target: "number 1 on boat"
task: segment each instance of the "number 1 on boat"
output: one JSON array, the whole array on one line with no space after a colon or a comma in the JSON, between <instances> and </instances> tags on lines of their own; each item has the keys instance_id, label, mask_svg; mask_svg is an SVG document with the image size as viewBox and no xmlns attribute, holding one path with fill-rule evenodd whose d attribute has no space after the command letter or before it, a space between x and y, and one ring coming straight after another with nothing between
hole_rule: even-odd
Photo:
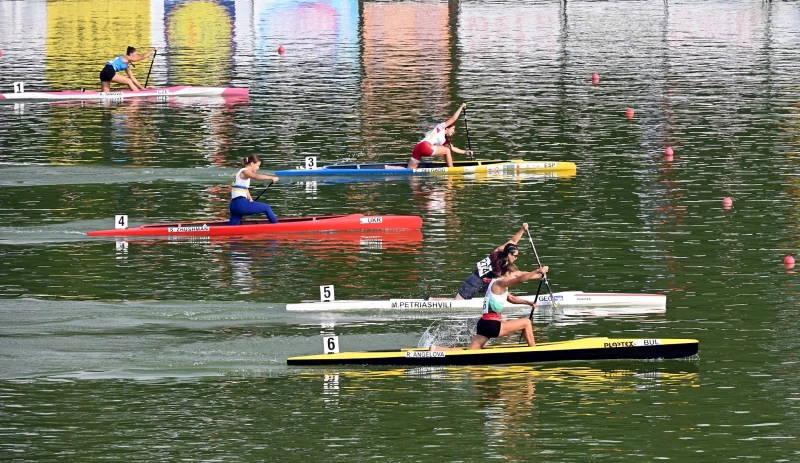
<instances>
[{"instance_id":1,"label":"number 1 on boat","mask_svg":"<svg viewBox=\"0 0 800 463\"><path fill-rule=\"evenodd\" d=\"M20 82L22 81L18 82L15 82L13 83L14 93L24 93L24 82Z\"/></svg>"}]
</instances>

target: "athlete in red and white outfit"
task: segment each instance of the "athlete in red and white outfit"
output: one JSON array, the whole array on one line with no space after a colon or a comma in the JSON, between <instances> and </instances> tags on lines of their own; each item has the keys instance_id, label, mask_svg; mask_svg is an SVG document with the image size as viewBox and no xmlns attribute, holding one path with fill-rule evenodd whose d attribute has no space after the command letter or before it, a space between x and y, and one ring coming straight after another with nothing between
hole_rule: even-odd
<instances>
[{"instance_id":1,"label":"athlete in red and white outfit","mask_svg":"<svg viewBox=\"0 0 800 463\"><path fill-rule=\"evenodd\" d=\"M465 102L456 111L446 122L439 124L424 137L420 142L415 145L411 158L406 168L417 168L423 157L440 156L445 156L448 167L453 167L452 153L472 155L472 151L460 149L451 144L451 140L455 130L455 124L461 113L467 107Z\"/></svg>"}]
</instances>

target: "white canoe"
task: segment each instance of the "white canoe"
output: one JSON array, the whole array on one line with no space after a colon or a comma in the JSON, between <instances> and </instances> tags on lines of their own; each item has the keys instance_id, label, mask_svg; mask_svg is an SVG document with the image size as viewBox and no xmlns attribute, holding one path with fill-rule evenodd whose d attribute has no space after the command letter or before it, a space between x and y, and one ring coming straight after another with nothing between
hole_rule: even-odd
<instances>
[{"instance_id":1,"label":"white canoe","mask_svg":"<svg viewBox=\"0 0 800 463\"><path fill-rule=\"evenodd\" d=\"M336 311L380 310L401 311L423 310L436 311L480 310L483 303L483 297L466 300L385 299L381 300L343 300L326 302L318 301L287 304L286 311L322 312ZM557 292L553 294L557 309L578 307L589 309L586 314L594 314L598 308L609 314L637 313L664 313L666 309L666 294L614 293L588 293L576 291L577 292ZM551 308L553 304L549 294L539 296L537 308ZM529 307L525 305L506 304L506 308L518 308ZM530 302L536 295L517 296Z\"/></svg>"},{"instance_id":2,"label":"white canoe","mask_svg":"<svg viewBox=\"0 0 800 463\"><path fill-rule=\"evenodd\" d=\"M171 97L192 97L209 96L240 97L249 95L249 88L211 87L174 86L162 88L150 88L138 91L124 90L116 90L108 92L74 90L56 91L26 91L0 94L0 100L31 101L100 100L114 100L134 98L144 98L167 99Z\"/></svg>"}]
</instances>

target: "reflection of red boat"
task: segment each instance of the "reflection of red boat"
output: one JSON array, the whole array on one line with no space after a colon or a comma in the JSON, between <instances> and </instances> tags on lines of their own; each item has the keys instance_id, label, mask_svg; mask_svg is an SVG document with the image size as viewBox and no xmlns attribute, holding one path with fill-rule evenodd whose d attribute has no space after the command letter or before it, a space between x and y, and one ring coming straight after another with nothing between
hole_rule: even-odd
<instances>
[{"instance_id":1,"label":"reflection of red boat","mask_svg":"<svg viewBox=\"0 0 800 463\"><path fill-rule=\"evenodd\" d=\"M204 222L153 224L130 228L92 231L87 234L90 236L123 237L136 236L242 236L258 234L266 235L306 232L322 232L368 230L419 230L423 224L420 216L367 216L360 214L344 215L286 218L282 218L280 222L274 224L265 219L243 221L241 225L230 226L227 221L221 222Z\"/></svg>"}]
</instances>

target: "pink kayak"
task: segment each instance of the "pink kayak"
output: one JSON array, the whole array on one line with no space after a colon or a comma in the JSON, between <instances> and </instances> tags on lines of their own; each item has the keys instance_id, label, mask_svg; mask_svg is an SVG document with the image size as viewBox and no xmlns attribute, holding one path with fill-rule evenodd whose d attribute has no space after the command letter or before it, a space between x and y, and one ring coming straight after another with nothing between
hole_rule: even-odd
<instances>
[{"instance_id":1,"label":"pink kayak","mask_svg":"<svg viewBox=\"0 0 800 463\"><path fill-rule=\"evenodd\" d=\"M239 225L229 225L227 221L152 224L129 228L89 231L88 236L122 237L140 236L238 236L258 234L349 231L358 230L419 230L423 224L420 216L405 216L387 215L367 216L360 214L305 217L279 218L279 223L270 223L267 219L245 220Z\"/></svg>"},{"instance_id":2,"label":"pink kayak","mask_svg":"<svg viewBox=\"0 0 800 463\"><path fill-rule=\"evenodd\" d=\"M36 100L49 101L78 100L106 100L155 97L165 98L176 97L198 97L209 96L240 97L249 95L249 88L213 87L174 86L162 88L150 88L136 92L129 90L116 90L108 92L72 90L58 91L28 91L0 94L0 100L9 100L32 101Z\"/></svg>"}]
</instances>

